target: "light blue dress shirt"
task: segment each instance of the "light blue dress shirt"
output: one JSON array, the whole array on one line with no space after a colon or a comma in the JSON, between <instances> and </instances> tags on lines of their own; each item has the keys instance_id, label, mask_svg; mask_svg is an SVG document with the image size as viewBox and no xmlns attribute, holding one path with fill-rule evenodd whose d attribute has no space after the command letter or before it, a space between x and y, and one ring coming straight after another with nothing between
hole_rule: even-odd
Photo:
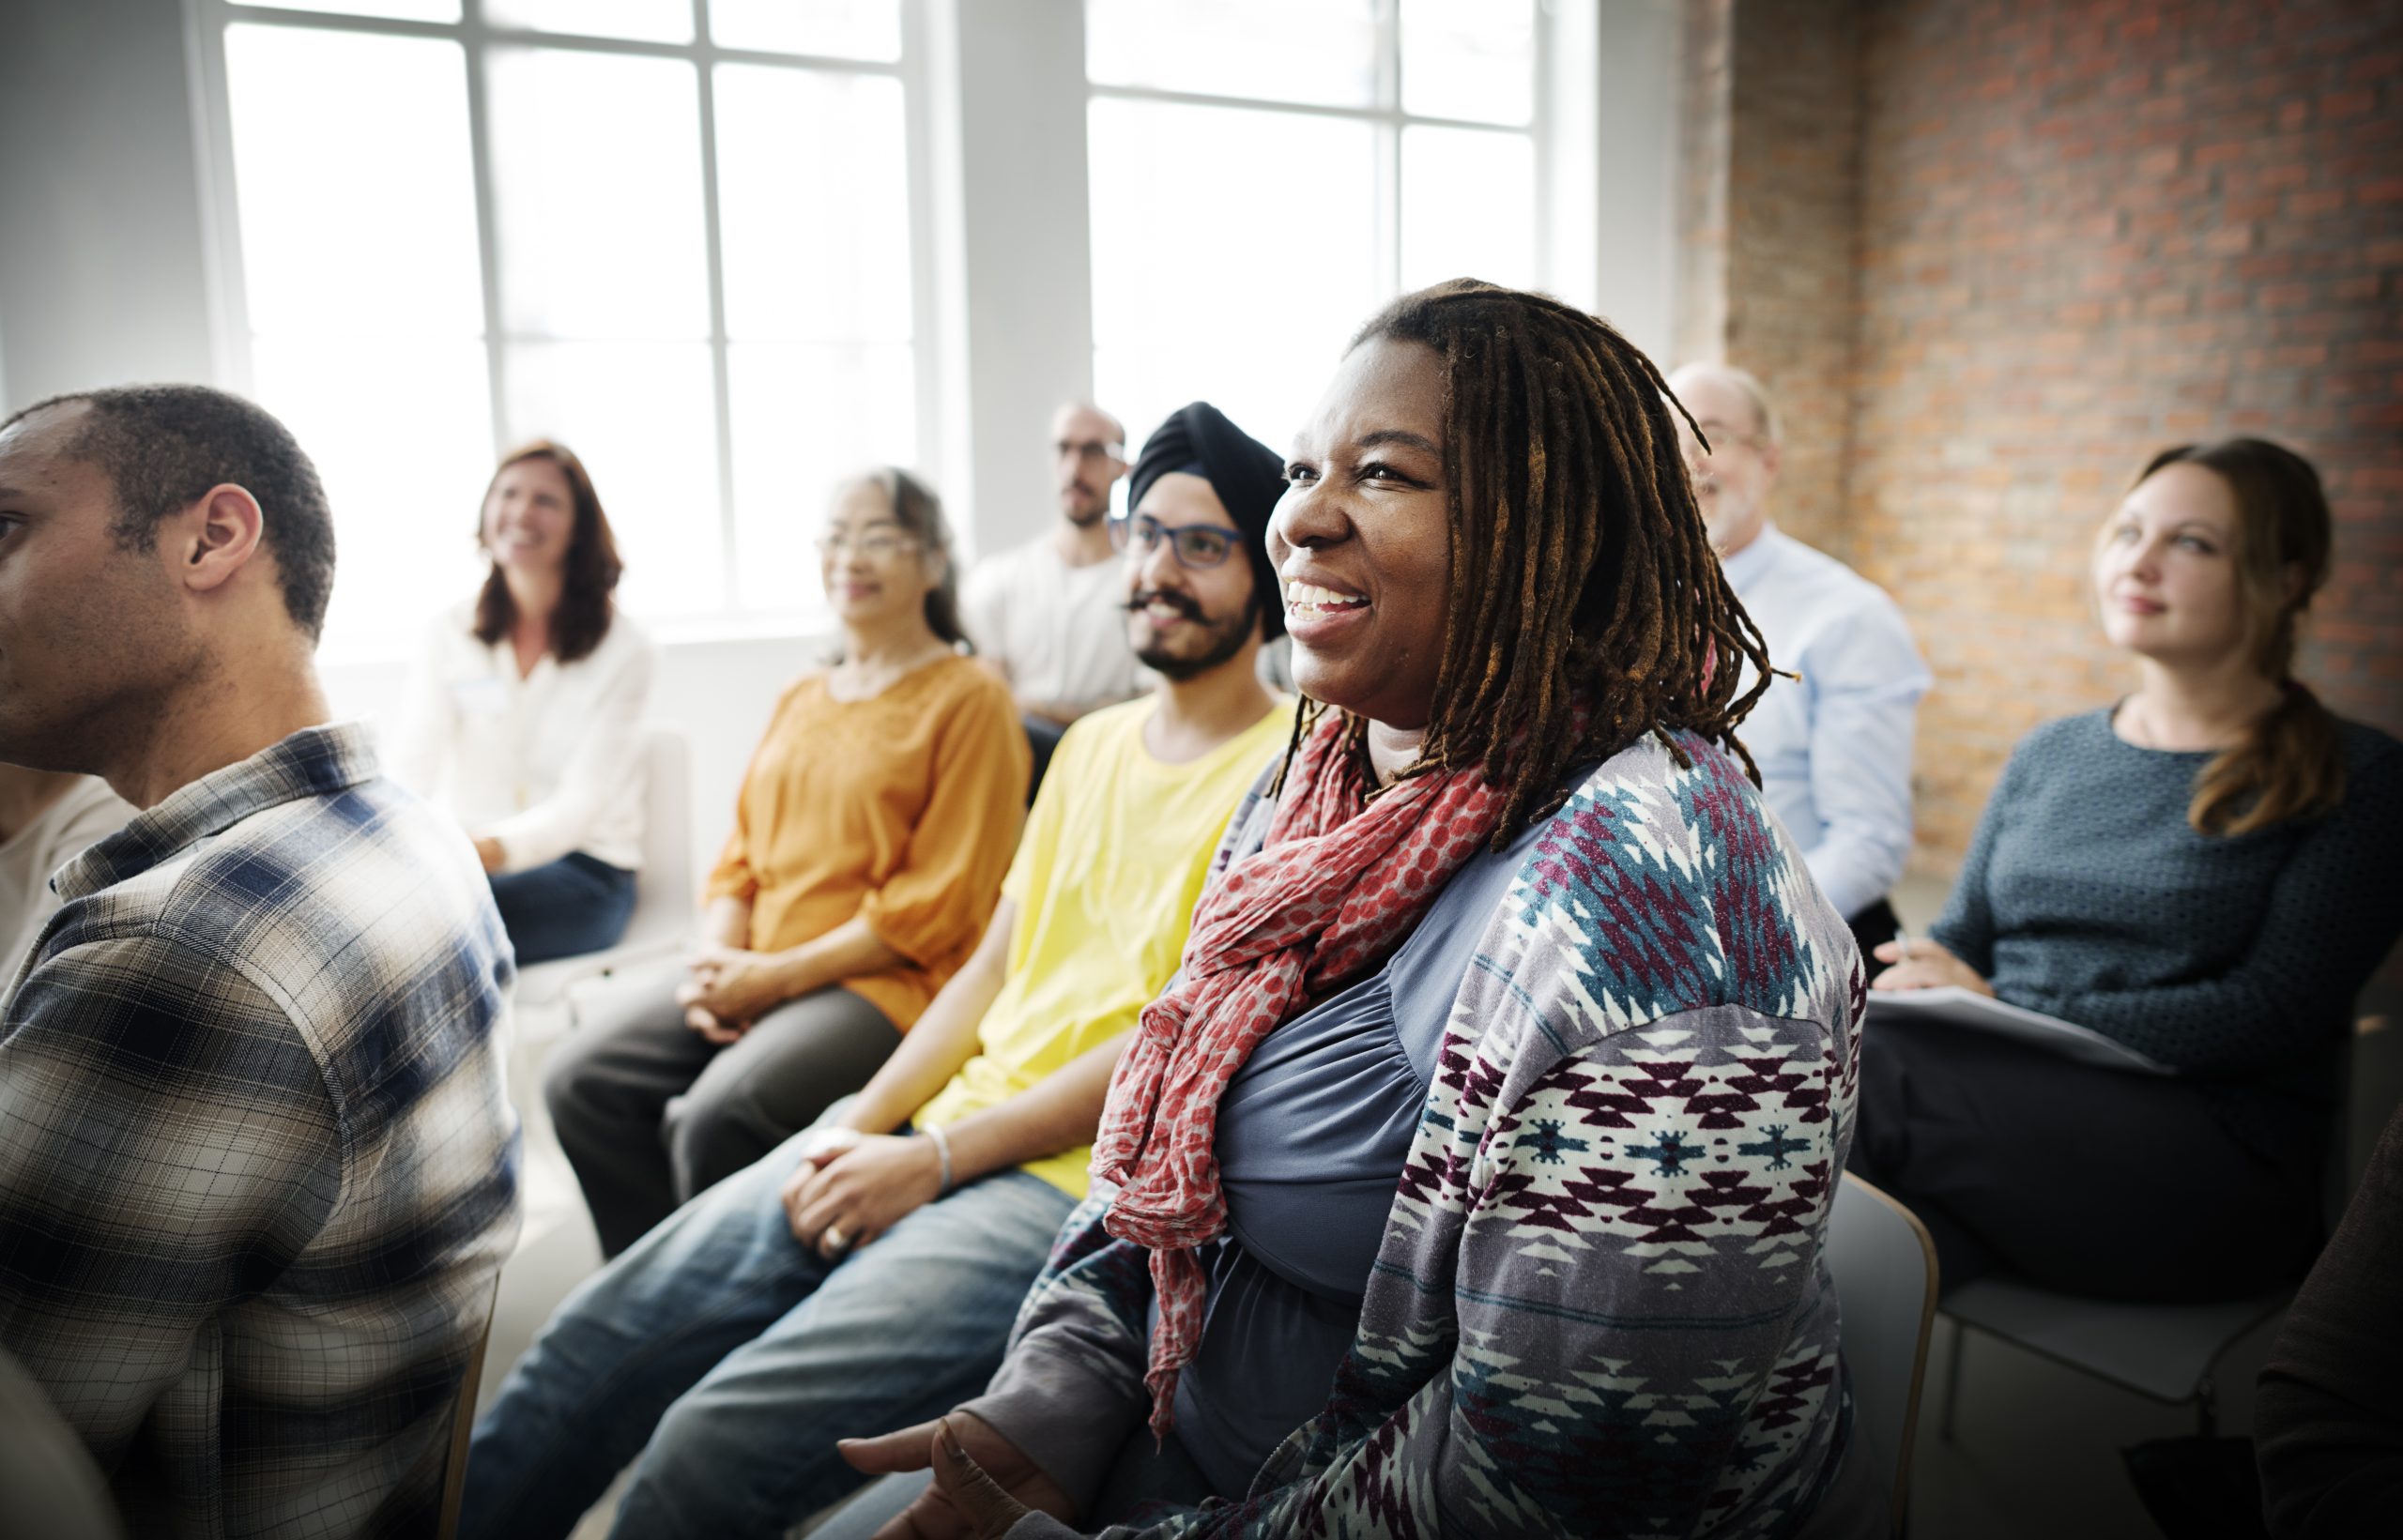
<instances>
[{"instance_id":1,"label":"light blue dress shirt","mask_svg":"<svg viewBox=\"0 0 2403 1540\"><path fill-rule=\"evenodd\" d=\"M1768 524L1753 541L1722 562L1728 580L1764 634L1773 666L1800 675L1799 680L1777 678L1737 733L1758 765L1769 807L1804 852L1805 862L1837 911L1851 919L1885 893L1902 874L1912 839L1911 770L1916 706L1932 681L1899 608L1884 591L1829 557L1790 539Z\"/></svg>"}]
</instances>

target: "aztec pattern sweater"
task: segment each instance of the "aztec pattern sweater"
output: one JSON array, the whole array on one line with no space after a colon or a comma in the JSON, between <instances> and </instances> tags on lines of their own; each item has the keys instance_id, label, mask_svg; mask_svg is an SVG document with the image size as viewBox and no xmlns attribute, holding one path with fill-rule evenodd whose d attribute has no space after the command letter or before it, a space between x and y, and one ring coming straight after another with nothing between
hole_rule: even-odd
<instances>
[{"instance_id":1,"label":"aztec pattern sweater","mask_svg":"<svg viewBox=\"0 0 2403 1540\"><path fill-rule=\"evenodd\" d=\"M1714 747L1681 736L1688 768L1648 738L1599 767L1543 831L1489 927L1453 1008L1422 1121L1403 1170L1354 1342L1322 1411L1275 1453L1247 1494L1110 1536L1784 1536L1798 1530L1829 1481L1847 1429L1835 1297L1820 1250L1852 1126L1864 977L1849 935L1739 770ZM1087 1502L1110 1451L1143 1417L1147 1255L1104 1232L1105 1191L1074 1213L1021 1311L1003 1367L973 1411ZM1066 1532L1033 1515L1012 1535Z\"/></svg>"}]
</instances>

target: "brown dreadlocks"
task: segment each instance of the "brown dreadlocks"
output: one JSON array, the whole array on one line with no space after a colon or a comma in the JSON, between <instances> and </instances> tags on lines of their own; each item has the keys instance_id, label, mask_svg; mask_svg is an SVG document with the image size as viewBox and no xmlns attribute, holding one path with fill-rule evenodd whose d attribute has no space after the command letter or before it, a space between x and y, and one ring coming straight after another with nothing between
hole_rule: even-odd
<instances>
[{"instance_id":1,"label":"brown dreadlocks","mask_svg":"<svg viewBox=\"0 0 2403 1540\"><path fill-rule=\"evenodd\" d=\"M1444 643L1429 731L1409 776L1481 765L1488 783L1508 791L1494 849L1562 804L1575 785L1569 771L1604 761L1647 733L1660 735L1682 766L1687 757L1667 734L1681 728L1728 747L1757 784L1758 770L1734 734L1770 678L1765 641L1722 574L1691 488L1668 408L1675 400L1651 360L1605 323L1550 297L1462 278L1401 297L1359 330L1351 346L1377 339L1419 342L1442 355L1446 379L1446 452L1452 558ZM1307 701L1294 733L1297 745L1324 709Z\"/></svg>"}]
</instances>

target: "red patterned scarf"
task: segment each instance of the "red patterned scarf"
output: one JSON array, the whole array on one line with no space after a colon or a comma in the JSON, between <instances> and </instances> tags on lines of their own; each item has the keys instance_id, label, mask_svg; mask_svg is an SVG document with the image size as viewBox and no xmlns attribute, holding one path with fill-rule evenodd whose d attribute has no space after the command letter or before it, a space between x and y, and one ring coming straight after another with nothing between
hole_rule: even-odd
<instances>
[{"instance_id":1,"label":"red patterned scarf","mask_svg":"<svg viewBox=\"0 0 2403 1540\"><path fill-rule=\"evenodd\" d=\"M1224 1233L1227 1214L1213 1149L1219 1099L1235 1073L1270 1030L1383 963L1404 939L1453 874L1492 836L1503 803L1476 769L1406 779L1363 806L1369 775L1343 721L1330 714L1299 750L1262 850L1234 863L1196 907L1178 983L1148 1007L1114 1072L1091 1167L1121 1189L1104 1223L1110 1236L1147 1247L1160 1313L1145 1381L1153 1394L1152 1428L1162 1437L1172 1425L1176 1377L1198 1348L1207 1288L1196 1249Z\"/></svg>"}]
</instances>

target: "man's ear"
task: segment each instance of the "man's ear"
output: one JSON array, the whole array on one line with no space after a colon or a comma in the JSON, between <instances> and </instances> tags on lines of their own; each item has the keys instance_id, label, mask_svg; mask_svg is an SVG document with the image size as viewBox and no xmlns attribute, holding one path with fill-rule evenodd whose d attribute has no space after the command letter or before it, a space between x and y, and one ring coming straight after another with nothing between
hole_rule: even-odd
<instances>
[{"instance_id":1,"label":"man's ear","mask_svg":"<svg viewBox=\"0 0 2403 1540\"><path fill-rule=\"evenodd\" d=\"M1782 466L1782 444L1764 437L1760 441L1759 453L1768 476L1774 480Z\"/></svg>"},{"instance_id":2,"label":"man's ear","mask_svg":"<svg viewBox=\"0 0 2403 1540\"><path fill-rule=\"evenodd\" d=\"M214 487L170 522L170 536L175 541L175 575L190 592L212 591L229 581L255 557L263 539L264 512L251 493L237 484L223 483Z\"/></svg>"}]
</instances>

